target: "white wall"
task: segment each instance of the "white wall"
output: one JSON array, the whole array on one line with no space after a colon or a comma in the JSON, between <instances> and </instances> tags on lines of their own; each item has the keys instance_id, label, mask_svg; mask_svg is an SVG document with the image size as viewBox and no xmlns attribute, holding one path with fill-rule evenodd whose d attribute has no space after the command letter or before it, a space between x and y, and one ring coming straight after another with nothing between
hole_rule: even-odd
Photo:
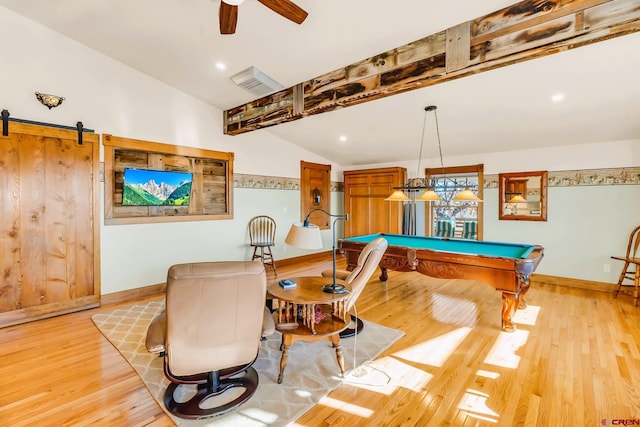
<instances>
[{"instance_id":1,"label":"white wall","mask_svg":"<svg viewBox=\"0 0 640 427\"><path fill-rule=\"evenodd\" d=\"M612 255L624 255L629 234L634 227L640 224L640 186L635 185L607 186L553 187L548 188L548 218L547 222L531 221L498 221L498 189L484 189L484 240L541 244L545 249L545 256L536 271L541 274L595 281L616 283L623 263L610 259ZM609 265L610 271L605 273L605 265Z\"/></svg>"},{"instance_id":2,"label":"white wall","mask_svg":"<svg viewBox=\"0 0 640 427\"><path fill-rule=\"evenodd\" d=\"M0 70L0 109L9 109L10 117L73 126L78 121L99 133L235 153L234 172L239 173L293 177L300 177L300 160L325 164L330 162L261 130L234 137L222 135L222 112L189 96L0 6L0 39L4 40ZM204 221L157 224L101 226L101 285L103 294L164 282L168 266L177 262L205 260L248 259L247 220L254 215L265 214L274 216L278 222L278 239L281 243L290 223L299 220L300 201L298 191L236 189L234 193L234 220ZM59 95L66 98L60 107L49 110L36 100L34 91ZM276 247L275 259L303 254L281 244ZM332 163L332 180L341 180L341 168ZM324 231L325 251L331 248L331 231ZM101 182L101 223L103 219L104 186ZM342 200L331 209L342 211ZM334 196L334 203L342 197Z\"/></svg>"}]
</instances>

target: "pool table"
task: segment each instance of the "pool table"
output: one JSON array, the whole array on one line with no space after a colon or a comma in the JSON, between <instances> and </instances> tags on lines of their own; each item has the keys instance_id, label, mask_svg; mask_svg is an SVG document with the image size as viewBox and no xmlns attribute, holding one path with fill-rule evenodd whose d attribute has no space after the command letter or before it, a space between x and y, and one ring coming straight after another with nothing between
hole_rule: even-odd
<instances>
[{"instance_id":1,"label":"pool table","mask_svg":"<svg viewBox=\"0 0 640 427\"><path fill-rule=\"evenodd\" d=\"M536 245L519 244L446 238L428 237L378 233L340 239L339 246L346 257L347 269L351 270L356 267L358 256L367 243L378 237L388 240L388 247L379 265L382 271L380 280L387 281L387 269L398 271L416 271L432 277L441 278L478 280L490 285L502 293L502 331L512 332L517 329L511 318L517 309L526 307L524 296L529 288L529 278L543 257L544 251L543 247Z\"/></svg>"}]
</instances>

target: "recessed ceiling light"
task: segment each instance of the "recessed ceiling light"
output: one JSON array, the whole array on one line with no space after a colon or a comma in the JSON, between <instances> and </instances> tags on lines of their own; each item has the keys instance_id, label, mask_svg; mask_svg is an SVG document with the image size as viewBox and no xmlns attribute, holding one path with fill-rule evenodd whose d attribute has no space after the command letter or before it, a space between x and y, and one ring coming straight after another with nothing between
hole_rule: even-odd
<instances>
[{"instance_id":1,"label":"recessed ceiling light","mask_svg":"<svg viewBox=\"0 0 640 427\"><path fill-rule=\"evenodd\" d=\"M344 142L346 142L348 138L347 137L346 135L340 135L339 137L339 141Z\"/></svg>"},{"instance_id":2,"label":"recessed ceiling light","mask_svg":"<svg viewBox=\"0 0 640 427\"><path fill-rule=\"evenodd\" d=\"M551 100L552 102L557 103L561 102L565 99L565 95L562 93L557 93L553 95L552 94Z\"/></svg>"},{"instance_id":3,"label":"recessed ceiling light","mask_svg":"<svg viewBox=\"0 0 640 427\"><path fill-rule=\"evenodd\" d=\"M217 62L215 65L218 70L222 70L221 71L226 69L226 64L225 64L221 62Z\"/></svg>"}]
</instances>

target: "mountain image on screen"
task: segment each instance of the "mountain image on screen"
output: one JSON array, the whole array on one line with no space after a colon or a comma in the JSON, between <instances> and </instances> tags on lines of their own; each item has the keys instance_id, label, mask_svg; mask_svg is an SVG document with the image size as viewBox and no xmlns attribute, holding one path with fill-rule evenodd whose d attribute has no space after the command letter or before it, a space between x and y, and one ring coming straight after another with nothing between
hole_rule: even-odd
<instances>
[{"instance_id":1,"label":"mountain image on screen","mask_svg":"<svg viewBox=\"0 0 640 427\"><path fill-rule=\"evenodd\" d=\"M192 184L192 174L186 173L129 169L125 169L123 188L123 195L122 206L186 206L189 204Z\"/></svg>"}]
</instances>

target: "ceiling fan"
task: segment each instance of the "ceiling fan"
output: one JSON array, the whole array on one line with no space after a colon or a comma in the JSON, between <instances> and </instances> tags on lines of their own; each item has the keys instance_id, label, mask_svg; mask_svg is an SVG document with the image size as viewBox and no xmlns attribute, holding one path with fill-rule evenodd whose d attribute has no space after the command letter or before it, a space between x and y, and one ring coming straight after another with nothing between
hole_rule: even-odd
<instances>
[{"instance_id":1,"label":"ceiling fan","mask_svg":"<svg viewBox=\"0 0 640 427\"><path fill-rule=\"evenodd\" d=\"M261 3L280 15L300 25L309 14L290 0L257 0ZM236 30L238 7L244 0L222 0L220 4L219 14L220 34L234 34Z\"/></svg>"}]
</instances>

